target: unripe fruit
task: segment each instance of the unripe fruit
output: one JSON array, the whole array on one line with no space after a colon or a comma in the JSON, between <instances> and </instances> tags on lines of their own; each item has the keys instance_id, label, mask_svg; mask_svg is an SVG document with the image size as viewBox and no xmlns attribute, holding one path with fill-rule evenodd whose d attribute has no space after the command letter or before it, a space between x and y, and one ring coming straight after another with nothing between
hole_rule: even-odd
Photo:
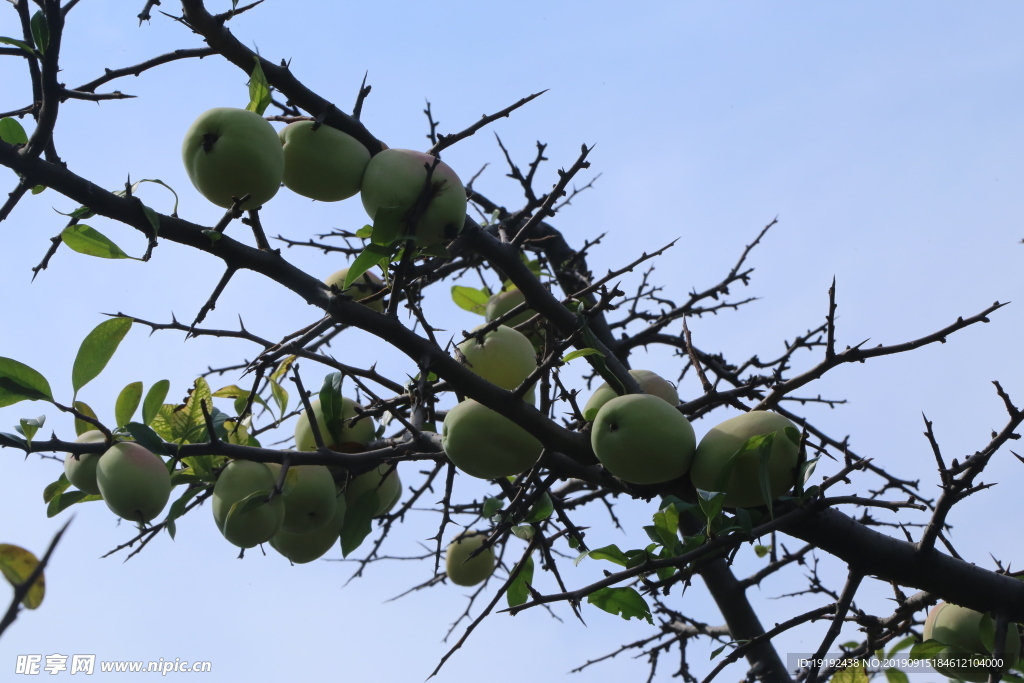
<instances>
[{"instance_id":1,"label":"unripe fruit","mask_svg":"<svg viewBox=\"0 0 1024 683\"><path fill-rule=\"evenodd\" d=\"M163 460L139 444L132 442L121 442L115 444L101 456L96 467L96 478L99 490L108 508L123 519L143 523L148 522L160 514L168 501L172 487L170 475Z\"/></svg>"},{"instance_id":2,"label":"unripe fruit","mask_svg":"<svg viewBox=\"0 0 1024 683\"><path fill-rule=\"evenodd\" d=\"M67 453L64 462L65 477L76 487L84 492L98 496L100 493L96 479L96 469L101 453L94 453L82 454L77 457L72 454ZM89 430L75 438L75 443L99 443L105 441L105 436L98 430Z\"/></svg>"},{"instance_id":3,"label":"unripe fruit","mask_svg":"<svg viewBox=\"0 0 1024 683\"><path fill-rule=\"evenodd\" d=\"M630 370L629 374L635 379L645 393L659 397L674 407L679 404L679 398L676 389L672 384L655 373L647 370ZM606 381L598 387L583 409L583 416L586 421L593 421L601 407L608 401L617 396L615 392Z\"/></svg>"},{"instance_id":4,"label":"unripe fruit","mask_svg":"<svg viewBox=\"0 0 1024 683\"><path fill-rule=\"evenodd\" d=\"M481 546L486 538L487 534L476 532L465 532L454 539L452 543L447 547L445 563L447 576L455 585L464 586L473 586L485 581L494 571L496 560L492 547L487 549L471 559L468 559L472 552Z\"/></svg>"},{"instance_id":5,"label":"unripe fruit","mask_svg":"<svg viewBox=\"0 0 1024 683\"><path fill-rule=\"evenodd\" d=\"M296 534L281 530L270 539L269 544L278 552L295 564L307 563L319 558L328 552L338 543L346 511L345 497L339 494L336 502L335 513L327 524L309 532Z\"/></svg>"},{"instance_id":6,"label":"unripe fruit","mask_svg":"<svg viewBox=\"0 0 1024 683\"><path fill-rule=\"evenodd\" d=\"M473 400L468 399L450 409L445 418L442 430L442 445L449 459L461 470L472 476L485 479L493 479L521 474L537 463L543 449L541 442L509 419Z\"/></svg>"},{"instance_id":7,"label":"unripe fruit","mask_svg":"<svg viewBox=\"0 0 1024 683\"><path fill-rule=\"evenodd\" d=\"M336 510L336 487L333 477L327 467L322 465L300 465L289 467L280 497L284 500L285 514L282 526L283 531L295 534L309 532L326 525L334 515ZM280 475L281 465L274 463L267 463L275 481Z\"/></svg>"},{"instance_id":8,"label":"unripe fruit","mask_svg":"<svg viewBox=\"0 0 1024 683\"><path fill-rule=\"evenodd\" d=\"M427 168L433 166L436 158L424 153L402 149L386 149L374 156L366 167L362 182L361 197L364 208L371 219L375 219L378 209L393 209L401 214L399 235L410 235L410 221L426 184ZM431 175L432 197L423 212L419 215L415 225L415 244L421 248L431 246L443 240L455 237L462 228L465 221L467 201L465 189L458 175L445 162L438 162Z\"/></svg>"},{"instance_id":9,"label":"unripe fruit","mask_svg":"<svg viewBox=\"0 0 1024 683\"><path fill-rule=\"evenodd\" d=\"M490 322L504 314L513 308L525 302L525 296L517 287L491 296L488 301L485 310L486 320ZM503 324L513 328L527 321L535 315L535 311L528 309L523 312L504 322Z\"/></svg>"},{"instance_id":10,"label":"unripe fruit","mask_svg":"<svg viewBox=\"0 0 1024 683\"><path fill-rule=\"evenodd\" d=\"M340 413L335 418L346 420L344 427L341 429L340 440L336 442L326 424L319 399L310 402L325 447L341 452L355 452L374 438L375 430L372 419L367 416L354 421L347 421L356 416L357 405L352 399L343 398ZM317 447L307 414L303 413L296 422L295 431L296 451L314 451Z\"/></svg>"},{"instance_id":11,"label":"unripe fruit","mask_svg":"<svg viewBox=\"0 0 1024 683\"><path fill-rule=\"evenodd\" d=\"M327 286L335 286L344 293L356 301L366 298L383 287L384 283L380 278L368 271L356 278L348 288L344 288L344 284L350 269L344 268L334 273L324 281ZM380 298L365 304L372 310L383 313L385 301Z\"/></svg>"},{"instance_id":12,"label":"unripe fruit","mask_svg":"<svg viewBox=\"0 0 1024 683\"><path fill-rule=\"evenodd\" d=\"M473 336L457 346L464 358L464 362L475 374L504 389L511 390L519 386L537 367L535 351L533 345L525 335L507 326L500 326L483 336L482 342ZM476 326L474 332L484 326Z\"/></svg>"},{"instance_id":13,"label":"unripe fruit","mask_svg":"<svg viewBox=\"0 0 1024 683\"><path fill-rule=\"evenodd\" d=\"M284 171L284 155L277 132L265 119L251 111L233 108L214 108L203 113L196 119L186 133L182 148L183 163L190 180L202 195L217 206L230 209L233 202L232 197L240 198L248 193L252 196L240 207L246 210L259 207L274 196L280 187Z\"/></svg>"},{"instance_id":14,"label":"unripe fruit","mask_svg":"<svg viewBox=\"0 0 1024 683\"><path fill-rule=\"evenodd\" d=\"M275 478L268 466L262 463L233 459L221 472L215 484L212 499L212 509L215 522L226 539L233 544L242 548L250 548L267 541L281 529L285 514L284 499L279 495L270 503L242 512L240 504L231 515L232 506L253 494L269 495L275 484Z\"/></svg>"},{"instance_id":15,"label":"unripe fruit","mask_svg":"<svg viewBox=\"0 0 1024 683\"><path fill-rule=\"evenodd\" d=\"M389 512L400 499L402 491L402 484L398 474L397 467L383 464L376 468L355 477L348 482L344 496L349 507L353 506L361 497L369 492L375 492L377 496L377 506L372 516L379 517Z\"/></svg>"},{"instance_id":16,"label":"unripe fruit","mask_svg":"<svg viewBox=\"0 0 1024 683\"><path fill-rule=\"evenodd\" d=\"M925 640L933 639L951 647L933 656L933 659L952 659L967 658L969 652L982 659L991 658L994 649L984 643L982 637L982 625L985 624L987 629L994 633L995 624L992 618L974 610L941 601L930 611L923 630L923 636ZM988 670L983 667L952 667L934 666L936 671L951 678L978 683L984 683L988 678ZM1021 647L1019 630L1015 624L1009 624L1007 631L1004 652L1004 671L1008 670L1019 656ZM959 648L967 652L961 652L953 648Z\"/></svg>"},{"instance_id":17,"label":"unripe fruit","mask_svg":"<svg viewBox=\"0 0 1024 683\"><path fill-rule=\"evenodd\" d=\"M719 491L718 479L723 469L732 457L751 437L775 433L768 463L770 490L773 501L790 490L795 482L799 448L798 431L793 423L779 414L765 411L751 411L725 421L710 430L699 443L691 470L691 480L696 488L708 491ZM724 506L728 508L761 506L767 504L761 491L760 478L761 465L759 451L746 451L737 457L730 476L724 486Z\"/></svg>"},{"instance_id":18,"label":"unripe fruit","mask_svg":"<svg viewBox=\"0 0 1024 683\"><path fill-rule=\"evenodd\" d=\"M369 151L357 140L346 133L326 125L315 127L313 121L298 121L290 124L278 132L284 153L284 166L283 181L285 186L303 196L325 202L339 201L355 195L359 191L363 174L370 159Z\"/></svg>"},{"instance_id":19,"label":"unripe fruit","mask_svg":"<svg viewBox=\"0 0 1024 683\"><path fill-rule=\"evenodd\" d=\"M608 471L623 480L635 484L656 484L676 479L687 472L692 462L696 442L694 432L688 420L677 410L659 397L648 394L632 394L613 398L603 405L595 418L591 438L594 453Z\"/></svg>"}]
</instances>

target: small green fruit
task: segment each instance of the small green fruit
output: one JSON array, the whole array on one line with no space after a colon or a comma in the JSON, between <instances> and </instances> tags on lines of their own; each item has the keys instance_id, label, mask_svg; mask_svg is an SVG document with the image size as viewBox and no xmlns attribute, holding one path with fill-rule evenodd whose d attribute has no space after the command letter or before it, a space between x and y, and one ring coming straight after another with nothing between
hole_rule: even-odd
<instances>
[{"instance_id":1,"label":"small green fruit","mask_svg":"<svg viewBox=\"0 0 1024 683\"><path fill-rule=\"evenodd\" d=\"M100 494L96 478L96 469L101 453L82 454L77 457L69 453L65 456L64 465L65 474L68 480L81 491L95 495ZM105 436L98 430L89 430L75 438L75 443L99 443L105 441Z\"/></svg>"},{"instance_id":2,"label":"small green fruit","mask_svg":"<svg viewBox=\"0 0 1024 683\"><path fill-rule=\"evenodd\" d=\"M629 374L637 381L644 393L656 396L676 407L679 403L679 399L676 389L672 384L653 372L646 370L630 370ZM583 412L583 416L586 421L593 421L602 406L617 395L606 381L598 387L585 406Z\"/></svg>"},{"instance_id":3,"label":"small green fruit","mask_svg":"<svg viewBox=\"0 0 1024 683\"><path fill-rule=\"evenodd\" d=\"M688 420L677 410L659 397L649 394L631 394L613 398L603 405L595 418L591 438L594 453L608 471L623 480L635 484L656 484L676 479L687 472L692 462L696 443L694 432Z\"/></svg>"},{"instance_id":4,"label":"small green fruit","mask_svg":"<svg viewBox=\"0 0 1024 683\"><path fill-rule=\"evenodd\" d=\"M496 563L496 559L492 548L488 548L471 559L467 559L473 552L482 545L488 535L481 532L465 532L453 540L446 550L445 566L447 575L453 584L461 586L472 586L483 582L493 573Z\"/></svg>"},{"instance_id":5,"label":"small green fruit","mask_svg":"<svg viewBox=\"0 0 1024 683\"><path fill-rule=\"evenodd\" d=\"M399 213L398 235L410 235L410 222L426 184L427 168L434 165L435 157L424 153L402 149L386 149L374 156L367 166L362 180L361 199L367 214L375 220L378 209L389 209ZM444 240L454 238L462 228L465 221L467 201L465 189L458 175L445 162L438 162L431 176L431 199L415 224L415 244L421 248L431 246Z\"/></svg>"},{"instance_id":6,"label":"small green fruit","mask_svg":"<svg viewBox=\"0 0 1024 683\"><path fill-rule=\"evenodd\" d=\"M344 520L346 509L345 497L339 494L336 501L335 512L330 521L325 525L309 532L296 534L281 530L270 539L269 544L278 552L295 564L302 564L310 562L321 557L337 545Z\"/></svg>"},{"instance_id":7,"label":"small green fruit","mask_svg":"<svg viewBox=\"0 0 1024 683\"><path fill-rule=\"evenodd\" d=\"M285 516L285 508L282 496L276 496L272 502L244 511L240 510L245 504L240 502L255 494L267 497L275 486L275 478L268 466L262 463L233 459L221 472L215 484L212 499L213 515L218 528L229 542L241 548L250 548L267 541L280 530ZM239 504L233 513L232 508Z\"/></svg>"},{"instance_id":8,"label":"small green fruit","mask_svg":"<svg viewBox=\"0 0 1024 683\"><path fill-rule=\"evenodd\" d=\"M537 463L543 449L541 442L507 418L475 401L467 399L454 407L446 414L442 430L442 445L449 459L461 470L472 476L484 479L493 479L521 474Z\"/></svg>"},{"instance_id":9,"label":"small green fruit","mask_svg":"<svg viewBox=\"0 0 1024 683\"><path fill-rule=\"evenodd\" d=\"M358 141L346 133L326 125L315 126L313 121L298 121L290 124L281 130L279 134L284 154L284 168L283 181L285 186L300 195L324 202L335 202L354 196L360 189L362 177L370 158L368 150Z\"/></svg>"},{"instance_id":10,"label":"small green fruit","mask_svg":"<svg viewBox=\"0 0 1024 683\"><path fill-rule=\"evenodd\" d=\"M951 648L934 656L933 659L958 659L973 656L983 659L990 658L994 650L983 642L982 633L983 625L990 633L994 632L995 624L992 618L974 610L940 601L929 613L923 631L924 640L933 639ZM988 680L988 670L984 667L952 667L934 666L936 671L951 678L978 683L983 683ZM1016 624L1010 624L1006 633L1004 671L1008 670L1018 658L1021 646L1020 635Z\"/></svg>"},{"instance_id":11,"label":"small green fruit","mask_svg":"<svg viewBox=\"0 0 1024 683\"><path fill-rule=\"evenodd\" d=\"M280 497L284 500L285 514L281 530L295 534L309 532L326 525L334 515L336 510L336 487L333 477L327 467L322 465L302 465L289 467ZM274 463L267 464L275 480L280 476L281 465Z\"/></svg>"},{"instance_id":12,"label":"small green fruit","mask_svg":"<svg viewBox=\"0 0 1024 683\"><path fill-rule=\"evenodd\" d=\"M491 296L487 302L485 315L488 322L492 321L519 305L525 302L525 296L517 287ZM513 328L525 322L533 317L535 313L531 308L515 316L502 324Z\"/></svg>"},{"instance_id":13,"label":"small green fruit","mask_svg":"<svg viewBox=\"0 0 1024 683\"><path fill-rule=\"evenodd\" d=\"M251 111L233 108L214 108L203 113L196 119L186 133L182 148L182 155L186 171L193 184L202 195L217 206L230 209L234 198L251 195L241 208L246 210L257 208L272 198L279 189L284 171L284 155L278 133L265 119Z\"/></svg>"},{"instance_id":14,"label":"small green fruit","mask_svg":"<svg viewBox=\"0 0 1024 683\"><path fill-rule=\"evenodd\" d=\"M371 295L383 287L384 283L380 278L368 271L359 276L347 289L343 287L349 271L347 267L334 273L324 281L326 285L336 287L354 300L358 301ZM385 303L384 299L377 299L366 304L371 309L378 312L383 312Z\"/></svg>"},{"instance_id":15,"label":"small green fruit","mask_svg":"<svg viewBox=\"0 0 1024 683\"><path fill-rule=\"evenodd\" d=\"M113 445L100 458L96 468L96 479L99 491L110 510L124 519L141 523L148 522L160 514L167 502L172 488L170 475L163 460L136 442L121 442Z\"/></svg>"},{"instance_id":16,"label":"small green fruit","mask_svg":"<svg viewBox=\"0 0 1024 683\"><path fill-rule=\"evenodd\" d=\"M691 470L691 480L696 488L708 491L719 491L718 481L723 469L734 455L751 437L775 433L768 463L770 490L773 501L794 486L799 450L799 438L793 439L799 433L794 424L782 415L765 411L751 411L725 421L711 429L699 443ZM724 486L724 506L728 508L754 507L766 504L760 485L761 460L758 451L748 451L736 457L731 474Z\"/></svg>"},{"instance_id":17,"label":"small green fruit","mask_svg":"<svg viewBox=\"0 0 1024 683\"><path fill-rule=\"evenodd\" d=\"M457 345L466 365L477 375L502 388L512 390L519 386L537 367L536 355L533 345L525 335L507 326L499 326L478 340L474 336ZM484 326L476 326L474 332Z\"/></svg>"},{"instance_id":18,"label":"small green fruit","mask_svg":"<svg viewBox=\"0 0 1024 683\"><path fill-rule=\"evenodd\" d=\"M357 404L349 398L343 398L341 412L333 417L346 421L340 432L340 441L336 442L328 428L318 399L311 402L318 428L326 447L341 452L354 452L362 450L362 446L374 439L375 431L372 419L365 417L352 421L347 421L357 416ZM317 447L307 414L303 413L296 422L295 431L296 451L314 451Z\"/></svg>"},{"instance_id":19,"label":"small green fruit","mask_svg":"<svg viewBox=\"0 0 1024 683\"><path fill-rule=\"evenodd\" d=\"M348 484L345 490L345 499L350 507L364 495L371 491L377 493L377 507L372 516L378 517L388 513L400 499L402 491L402 484L398 474L397 468L389 465L381 465L376 468L353 478Z\"/></svg>"}]
</instances>

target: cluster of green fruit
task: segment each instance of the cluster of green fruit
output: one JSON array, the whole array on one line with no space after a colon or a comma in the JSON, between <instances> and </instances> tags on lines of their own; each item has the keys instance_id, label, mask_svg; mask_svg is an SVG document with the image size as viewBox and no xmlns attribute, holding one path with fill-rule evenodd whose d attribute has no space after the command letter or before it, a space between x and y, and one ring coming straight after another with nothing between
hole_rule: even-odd
<instances>
[{"instance_id":1,"label":"cluster of green fruit","mask_svg":"<svg viewBox=\"0 0 1024 683\"><path fill-rule=\"evenodd\" d=\"M373 156L358 140L339 130L307 120L291 123L278 133L268 121L252 111L233 108L212 108L199 116L186 133L181 153L188 176L198 191L215 205L230 209L235 201L249 195L239 208L256 209L276 195L282 183L297 194L324 202L340 201L360 193L366 213L375 221L381 212L396 222L397 236L414 236L417 247L428 247L456 234L465 222L467 199L461 179L448 165L427 154L405 149L386 149ZM431 182L427 189L428 168Z\"/></svg>"},{"instance_id":2,"label":"cluster of green fruit","mask_svg":"<svg viewBox=\"0 0 1024 683\"><path fill-rule=\"evenodd\" d=\"M745 448L754 438L774 435L764 446L770 494L772 501L790 490L795 483L800 441L799 432L791 421L779 414L766 411L750 411L715 425L697 444L694 431L688 420L675 407L680 402L675 387L655 373L644 370L630 370L631 374L645 393L618 396L606 382L597 389L583 409L584 420L593 422L591 441L594 453L608 471L625 481L636 484L655 484L671 481L688 473L696 489L725 493L723 505L729 508L753 507L767 504L761 485L762 454L760 448Z\"/></svg>"},{"instance_id":3,"label":"cluster of green fruit","mask_svg":"<svg viewBox=\"0 0 1024 683\"><path fill-rule=\"evenodd\" d=\"M923 629L924 641L934 640L947 647L931 656L932 661L974 659L984 660L991 658L994 651L994 639L995 623L991 617L971 609L940 601L929 613ZM988 680L989 672L984 666L956 666L948 667L941 664L933 664L936 671L953 679L982 683ZM1016 624L1010 624L1006 636L1004 651L1004 672L1014 665L1021 653L1021 637Z\"/></svg>"}]
</instances>

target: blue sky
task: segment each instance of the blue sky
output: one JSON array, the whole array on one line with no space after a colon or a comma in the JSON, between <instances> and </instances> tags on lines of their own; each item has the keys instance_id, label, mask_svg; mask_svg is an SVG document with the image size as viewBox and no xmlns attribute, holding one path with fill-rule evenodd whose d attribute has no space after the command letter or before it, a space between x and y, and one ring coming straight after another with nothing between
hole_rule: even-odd
<instances>
[{"instance_id":1,"label":"blue sky","mask_svg":"<svg viewBox=\"0 0 1024 683\"><path fill-rule=\"evenodd\" d=\"M1022 299L1024 126L1022 21L1019 3L889 2L672 2L364 3L360 6L272 0L230 23L239 38L272 60L289 59L297 77L348 111L366 70L374 89L362 113L367 127L391 146L426 149L425 99L450 133L535 91L550 89L535 102L448 151L444 159L466 180L489 162L475 187L510 208L519 200L494 138L496 132L522 167L532 158L537 140L549 144L537 187L546 189L586 144L592 145L590 176L602 176L553 222L576 245L607 232L589 259L597 274L679 238L655 272L670 299L718 282L762 225L780 219L747 262L755 269L751 286L732 293L760 299L740 310L689 321L696 345L736 359L777 356L788 340L823 321L833 275L838 287L838 344L895 343L916 338L999 302ZM281 556L253 554L239 563L202 508L180 522L177 540L161 537L131 562L96 558L131 535L99 503L81 507L49 570L47 600L38 612L24 614L0 642L0 671L18 654L95 653L99 658L212 660L211 680L424 679L446 649L441 637L463 608L466 590L447 585L393 602L383 601L430 577L427 563L389 561L342 588L352 568L332 561L291 568ZM1005 420L992 380L1024 404L1024 370L1019 362L1024 315L1017 302L944 344L835 371L806 391L850 402L833 410L811 405L804 412L837 438L849 434L853 448L932 493L938 483L920 416L927 413L949 459L975 452ZM162 242L149 263L100 261L62 249L34 283L31 272L73 204L49 191L24 201L0 230L0 290L6 293L0 352L47 375L56 393L70 400L70 367L79 341L111 311L159 320L191 320L221 275L220 262ZM222 213L192 190L180 161L180 139L193 119L209 107L246 105L245 75L215 57L178 63L113 84L137 100L65 103L55 141L69 168L113 190L130 178L160 178L178 190L182 217L212 225ZM438 677L439 681L557 679L572 668L651 632L590 607L585 629L559 606L562 625L540 610L488 618ZM195 35L160 14L140 29L128 2L92 0L70 12L61 79L71 86L174 48L199 46ZM171 379L173 397L181 397L198 372L254 356L252 346L164 333L149 336L138 326L83 397L105 417L124 384ZM46 519L40 492L61 473L58 463L0 450L0 538L41 552L64 518ZM1024 560L1020 547L1003 542L992 511L1012 509L1022 466L1004 450L983 479L1000 483L954 510L952 538L967 559L991 567L990 551L1019 567ZM231 328L240 317L257 335L278 338L315 320L316 313L297 298L242 272L204 324ZM333 228L356 229L367 221L358 200L318 205L283 190L262 213L268 234L302 240ZM331 349L347 363L371 364L400 379L409 361L358 334L345 334ZM800 571L751 592L768 624L821 602L764 600L802 587ZM626 532L614 531L600 513L588 521L602 542L629 544L654 510L650 503L618 501ZM6 57L0 63L1 110L29 103L24 64ZM39 402L0 409L0 431L10 431L19 418L47 414L46 432L74 434L69 421ZM424 512L397 533L389 554L411 556L436 529L436 514ZM478 323L442 295L428 311L452 336ZM715 625L722 620L697 581L679 604L689 615ZM287 258L323 278L346 264L312 250L290 249ZM143 237L98 219L92 224L135 256L145 251ZM589 670L599 678L643 676L644 663L622 658ZM814 651L822 628L813 626L777 642L782 653ZM632 362L674 379L679 361L654 351ZM569 585L583 585L601 575L596 562L566 568ZM170 194L155 186L142 190L146 203L169 213ZM863 607L887 610L885 590L868 587ZM462 477L455 491L466 498L483 495L485 487ZM844 568L823 555L821 566L838 589ZM0 14L0 35L15 33L14 12ZM706 650L695 646L689 659L706 672ZM693 398L700 387L688 376L679 393ZM879 481L863 477L850 490L877 488ZM738 574L760 565L741 553ZM698 439L714 422L696 423Z\"/></svg>"}]
</instances>

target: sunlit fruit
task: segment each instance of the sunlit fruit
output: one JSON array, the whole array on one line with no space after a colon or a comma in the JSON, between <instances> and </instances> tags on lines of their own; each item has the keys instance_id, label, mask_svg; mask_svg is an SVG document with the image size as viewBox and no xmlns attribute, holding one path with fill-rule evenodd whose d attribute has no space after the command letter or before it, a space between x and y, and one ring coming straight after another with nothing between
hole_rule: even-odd
<instances>
[{"instance_id":1,"label":"sunlit fruit","mask_svg":"<svg viewBox=\"0 0 1024 683\"><path fill-rule=\"evenodd\" d=\"M635 484L655 484L672 480L685 474L692 463L696 442L694 432L688 420L677 410L659 397L649 394L631 394L613 398L603 405L595 418L591 438L594 453L608 471L623 480Z\"/></svg>"},{"instance_id":2,"label":"sunlit fruit","mask_svg":"<svg viewBox=\"0 0 1024 683\"><path fill-rule=\"evenodd\" d=\"M316 126L313 121L300 121L289 124L278 132L284 153L284 167L283 182L286 187L300 195L320 201L329 202L339 201L355 195L359 191L363 174L370 159L369 151L355 138L341 131L326 125Z\"/></svg>"},{"instance_id":3,"label":"sunlit fruit","mask_svg":"<svg viewBox=\"0 0 1024 683\"><path fill-rule=\"evenodd\" d=\"M345 490L345 498L350 508L361 498L371 492L376 493L376 504L372 517L379 517L389 512L400 499L402 490L402 484L398 474L397 467L384 464L355 477L349 481Z\"/></svg>"},{"instance_id":4,"label":"sunlit fruit","mask_svg":"<svg viewBox=\"0 0 1024 683\"><path fill-rule=\"evenodd\" d=\"M644 393L656 396L674 406L679 405L679 399L676 389L672 384L655 373L647 370L630 370L629 374L637 381ZM606 381L598 387L583 409L583 416L586 421L593 421L602 406L617 395Z\"/></svg>"},{"instance_id":5,"label":"sunlit fruit","mask_svg":"<svg viewBox=\"0 0 1024 683\"><path fill-rule=\"evenodd\" d=\"M64 466L65 474L70 483L82 491L94 495L100 494L96 478L96 468L102 453L93 453L81 454L77 457L69 453L65 455ZM75 439L75 443L99 443L105 441L105 436L98 430L91 430L83 433Z\"/></svg>"},{"instance_id":6,"label":"sunlit fruit","mask_svg":"<svg viewBox=\"0 0 1024 683\"><path fill-rule=\"evenodd\" d=\"M243 510L249 497L267 499L275 484L275 477L269 467L262 463L233 459L221 472L215 484L212 499L213 516L218 527L226 539L233 544L242 548L250 548L267 541L279 531L284 521L285 509L283 497L278 495L270 503Z\"/></svg>"},{"instance_id":7,"label":"sunlit fruit","mask_svg":"<svg viewBox=\"0 0 1024 683\"><path fill-rule=\"evenodd\" d=\"M454 539L452 543L447 547L445 560L446 574L451 582L460 586L474 586L484 581L493 573L496 563L496 558L492 548L488 548L471 559L470 555L483 544L487 537L486 533L474 532L465 532Z\"/></svg>"},{"instance_id":8,"label":"sunlit fruit","mask_svg":"<svg viewBox=\"0 0 1024 683\"><path fill-rule=\"evenodd\" d=\"M339 438L335 439L327 424L318 399L311 402L319 432L326 447L341 452L352 452L362 450L362 446L374 439L375 429L372 418L364 417L352 420L357 414L357 404L349 398L343 398L340 410L335 411L334 419L344 421L337 429ZM295 431L296 451L314 451L317 447L307 414L303 413L296 422Z\"/></svg>"},{"instance_id":9,"label":"sunlit fruit","mask_svg":"<svg viewBox=\"0 0 1024 683\"><path fill-rule=\"evenodd\" d=\"M326 525L305 533L290 533L281 528L268 542L278 552L295 564L302 564L310 562L323 556L338 544L340 534L344 521L346 510L346 502L344 496L338 494L334 514Z\"/></svg>"},{"instance_id":10,"label":"sunlit fruit","mask_svg":"<svg viewBox=\"0 0 1024 683\"><path fill-rule=\"evenodd\" d=\"M492 383L507 390L515 389L536 369L537 364L534 347L525 335L507 326L499 326L482 337L482 341L473 336L457 346L463 361L473 372ZM473 331L479 330L482 326L477 326Z\"/></svg>"},{"instance_id":11,"label":"sunlit fruit","mask_svg":"<svg viewBox=\"0 0 1024 683\"><path fill-rule=\"evenodd\" d=\"M521 474L537 463L543 449L541 442L525 430L498 413L473 400L467 399L451 409L446 415L442 430L442 445L450 460L462 471L477 478L492 479Z\"/></svg>"},{"instance_id":12,"label":"sunlit fruit","mask_svg":"<svg viewBox=\"0 0 1024 683\"><path fill-rule=\"evenodd\" d=\"M699 442L691 471L691 480L696 488L708 491L721 491L725 493L724 506L732 508L766 505L761 486L761 458L759 450L746 451L736 456L731 473L724 483L720 482L723 469L751 437L775 433L767 465L772 501L791 489L795 482L799 450L799 431L794 424L782 415L766 411L751 411L725 421L712 428Z\"/></svg>"},{"instance_id":13,"label":"sunlit fruit","mask_svg":"<svg viewBox=\"0 0 1024 683\"><path fill-rule=\"evenodd\" d=\"M467 198L464 186L456 173L442 161L434 167L435 157L424 153L402 149L386 149L373 157L367 166L363 177L361 195L363 206L377 228L379 220L392 220L396 232L395 237L414 235L417 247L428 247L446 239L454 238L462 228L465 221ZM425 209L417 217L416 212L419 200L426 187L427 170L433 166L430 186L426 191L429 199ZM390 219L376 216L381 209L387 210Z\"/></svg>"},{"instance_id":14,"label":"sunlit fruit","mask_svg":"<svg viewBox=\"0 0 1024 683\"><path fill-rule=\"evenodd\" d=\"M214 108L203 113L196 119L186 133L182 148L182 156L188 177L199 192L218 207L231 208L234 199L249 194L250 198L242 204L241 209L258 208L274 196L280 187L284 171L284 155L279 137L272 125L254 112L233 108Z\"/></svg>"},{"instance_id":15,"label":"sunlit fruit","mask_svg":"<svg viewBox=\"0 0 1024 683\"><path fill-rule=\"evenodd\" d=\"M336 508L336 488L333 476L325 465L292 465L287 471L281 495L285 506L285 515L282 526L283 531L299 534L311 531L327 524L334 515ZM276 481L280 475L281 465L271 462L268 466Z\"/></svg>"},{"instance_id":16,"label":"sunlit fruit","mask_svg":"<svg viewBox=\"0 0 1024 683\"><path fill-rule=\"evenodd\" d=\"M970 609L941 601L929 612L923 631L924 640L933 639L950 647L935 655L931 659L955 659L975 657L982 660L991 658L993 653L995 623L991 617ZM936 671L951 678L978 683L988 681L988 669L983 666L948 667L932 664ZM1016 624L1009 624L1005 642L1003 671L1008 670L1019 656L1021 645L1019 632Z\"/></svg>"},{"instance_id":17,"label":"sunlit fruit","mask_svg":"<svg viewBox=\"0 0 1024 683\"><path fill-rule=\"evenodd\" d=\"M168 501L172 487L170 475L163 460L136 442L121 442L113 445L100 458L96 466L96 479L99 491L109 509L123 519L143 523L148 522L160 514Z\"/></svg>"},{"instance_id":18,"label":"sunlit fruit","mask_svg":"<svg viewBox=\"0 0 1024 683\"><path fill-rule=\"evenodd\" d=\"M334 273L324 281L327 286L335 286L352 299L358 301L372 295L383 287L383 282L379 277L368 271L357 277L347 289L343 287L349 271L347 267ZM370 308L378 312L383 312L385 303L382 297L365 304Z\"/></svg>"}]
</instances>

